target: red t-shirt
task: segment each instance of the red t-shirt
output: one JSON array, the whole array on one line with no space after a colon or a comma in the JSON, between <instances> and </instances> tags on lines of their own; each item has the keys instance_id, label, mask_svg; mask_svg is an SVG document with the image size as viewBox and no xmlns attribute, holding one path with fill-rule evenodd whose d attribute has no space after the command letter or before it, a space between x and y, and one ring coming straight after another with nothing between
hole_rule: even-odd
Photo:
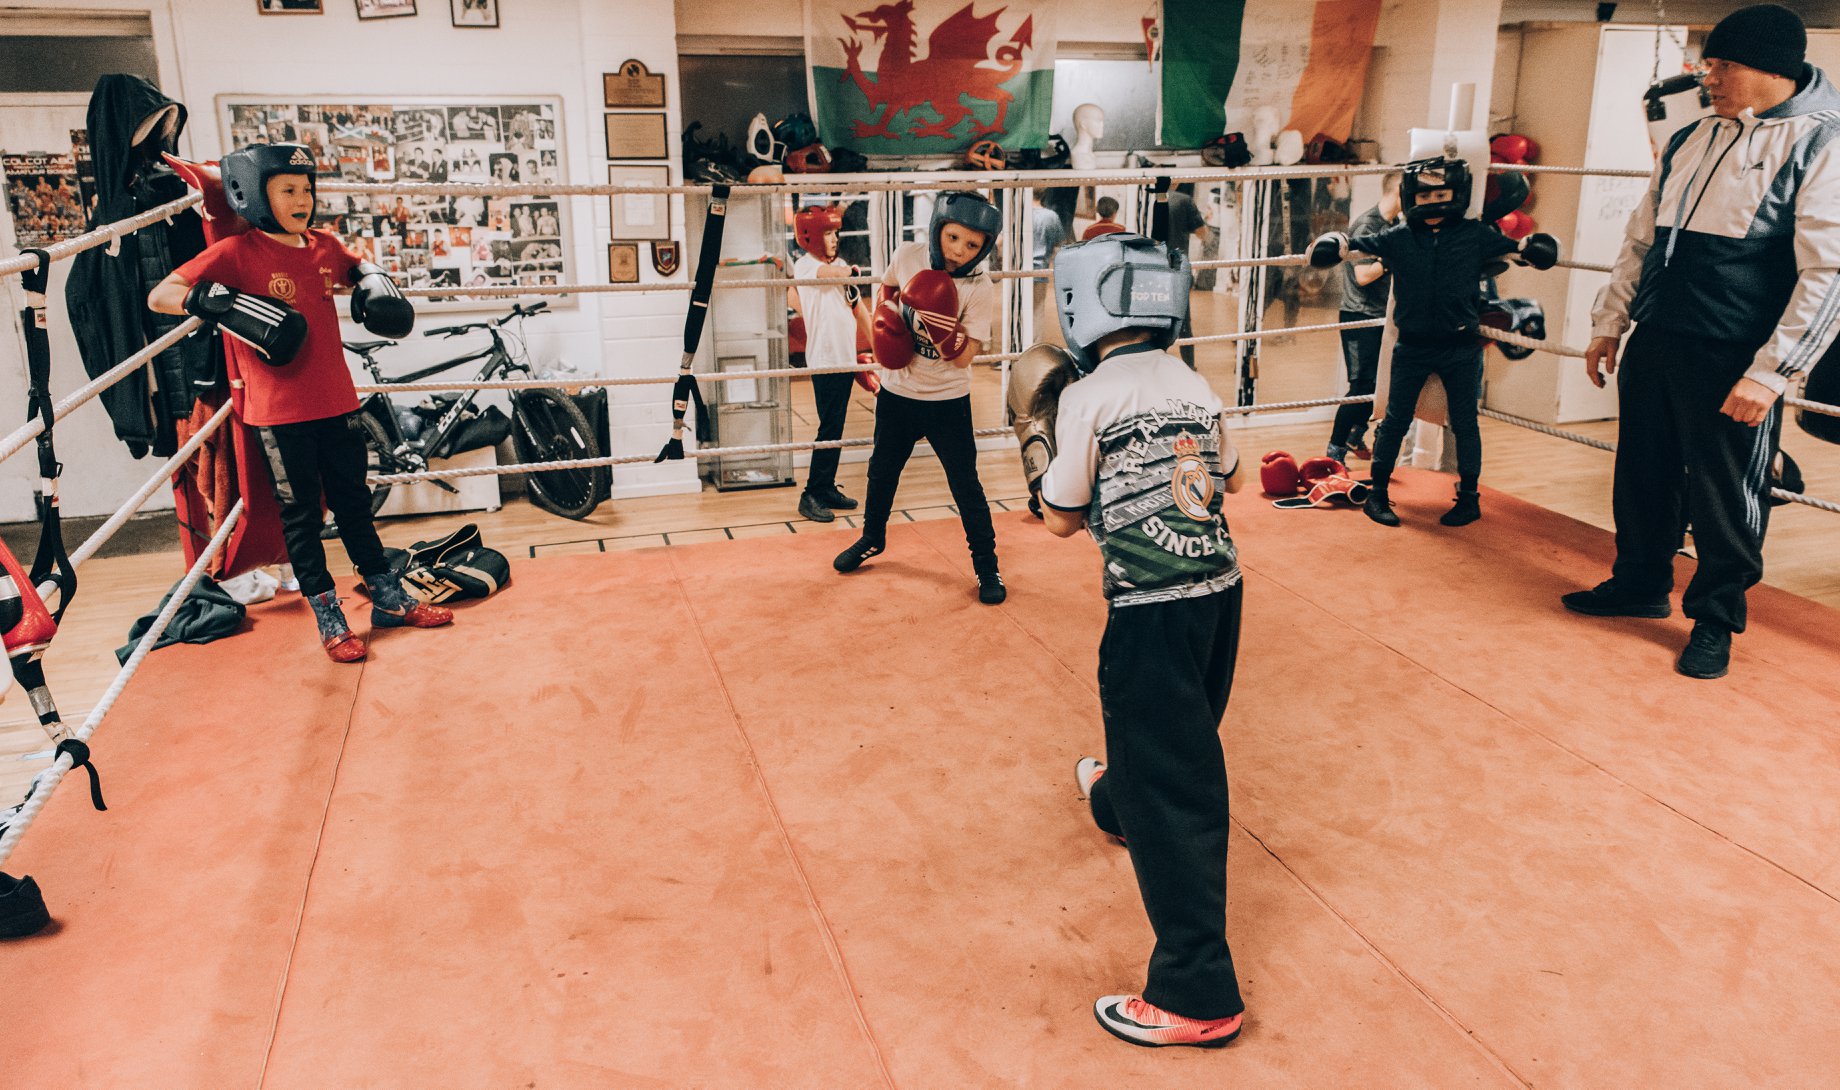
<instances>
[{"instance_id":1,"label":"red t-shirt","mask_svg":"<svg viewBox=\"0 0 1840 1090\"><path fill-rule=\"evenodd\" d=\"M290 247L258 231L252 230L218 242L175 271L190 284L207 280L283 302L304 315L309 335L291 363L278 367L265 363L251 348L234 338L224 338L244 381L240 410L244 422L255 427L323 419L355 411L360 406L341 343L339 320L333 301L334 285L346 284L359 259L334 235L318 229L307 232L305 247Z\"/></svg>"}]
</instances>

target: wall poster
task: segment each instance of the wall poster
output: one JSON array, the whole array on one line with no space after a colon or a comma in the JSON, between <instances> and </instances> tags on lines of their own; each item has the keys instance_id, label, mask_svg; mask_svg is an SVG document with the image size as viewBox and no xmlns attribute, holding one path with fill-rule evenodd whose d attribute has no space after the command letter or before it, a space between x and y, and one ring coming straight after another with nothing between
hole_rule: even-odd
<instances>
[{"instance_id":1,"label":"wall poster","mask_svg":"<svg viewBox=\"0 0 1840 1090\"><path fill-rule=\"evenodd\" d=\"M307 145L318 158L319 179L369 183L414 182L560 182L560 98L533 96L489 102L465 99L428 99L359 104L348 99L285 103L260 96L218 96L217 105L227 148L265 142L295 142ZM322 194L316 226L337 232L354 252L383 266L405 288L555 284L574 280L569 234L570 210L567 199L539 195L514 197ZM450 303L444 299L423 299L417 305ZM552 305L569 305L569 299L552 297ZM477 307L463 297L452 302Z\"/></svg>"}]
</instances>

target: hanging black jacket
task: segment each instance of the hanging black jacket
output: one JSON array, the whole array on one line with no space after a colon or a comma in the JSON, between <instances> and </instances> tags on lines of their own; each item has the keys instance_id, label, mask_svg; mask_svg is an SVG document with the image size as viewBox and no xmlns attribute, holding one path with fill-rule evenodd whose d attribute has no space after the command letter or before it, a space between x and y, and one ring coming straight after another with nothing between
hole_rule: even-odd
<instances>
[{"instance_id":1,"label":"hanging black jacket","mask_svg":"<svg viewBox=\"0 0 1840 1090\"><path fill-rule=\"evenodd\" d=\"M158 223L123 237L114 256L103 246L75 256L65 294L68 312L87 374L100 376L183 320L151 312L145 303L149 291L176 267L205 248L201 218L189 209L166 223ZM174 150L188 112L139 76L113 74L100 77L88 108L87 122L97 190L93 227L112 223L184 196L188 187L159 157ZM189 415L194 398L193 377L208 374L212 338L196 335L167 350L146 367L101 394L117 435L137 458L150 451L166 456L176 449L175 422Z\"/></svg>"}]
</instances>

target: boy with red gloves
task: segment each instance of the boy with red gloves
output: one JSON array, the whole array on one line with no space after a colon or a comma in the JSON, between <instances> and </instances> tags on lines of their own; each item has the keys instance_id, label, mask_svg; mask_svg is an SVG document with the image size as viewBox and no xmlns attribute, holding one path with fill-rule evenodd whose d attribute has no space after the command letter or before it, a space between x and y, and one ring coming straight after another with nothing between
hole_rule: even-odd
<instances>
[{"instance_id":1,"label":"boy with red gloves","mask_svg":"<svg viewBox=\"0 0 1840 1090\"><path fill-rule=\"evenodd\" d=\"M859 315L864 317L862 293L856 284L788 288L789 304L801 320L804 333L803 361L814 368L855 364ZM794 217L794 236L800 253L793 266L794 279L844 279L862 275L862 270L842 261L838 255L842 213L833 205L813 205L800 209ZM856 509L857 501L842 494L835 482L841 451L835 448L812 450L806 485L797 504L800 516L818 522L834 521L833 510ZM810 380L819 423L815 439L819 442L839 440L843 435L855 375L838 373L812 375Z\"/></svg>"},{"instance_id":2,"label":"boy with red gloves","mask_svg":"<svg viewBox=\"0 0 1840 1090\"><path fill-rule=\"evenodd\" d=\"M451 610L419 602L406 593L391 571L371 518L364 438L355 421L359 403L343 353L333 291L335 284L351 283L351 316L378 337L401 338L412 330L415 312L381 267L358 260L333 233L312 229L316 200L314 156L303 144L254 145L224 156L219 168L230 206L256 229L217 242L175 271L150 293L147 305L158 313L196 316L223 333L241 379L231 383L236 415L260 432L272 474L290 562L314 613L323 648L337 662L358 662L366 656L365 643L352 633L341 610L320 538L322 496L335 516L342 541L371 592L373 627L433 627L451 622Z\"/></svg>"},{"instance_id":3,"label":"boy with red gloves","mask_svg":"<svg viewBox=\"0 0 1840 1090\"><path fill-rule=\"evenodd\" d=\"M1000 222L1000 211L975 191L947 191L935 202L927 242L910 241L895 251L880 287L871 325L875 360L885 369L879 394L861 537L833 560L835 570L846 574L886 549L886 528L901 473L919 439L927 439L939 459L965 531L982 603L1000 604L1007 596L999 571L989 507L978 476L970 401L970 364L992 335L996 287L978 268L994 246Z\"/></svg>"}]
</instances>

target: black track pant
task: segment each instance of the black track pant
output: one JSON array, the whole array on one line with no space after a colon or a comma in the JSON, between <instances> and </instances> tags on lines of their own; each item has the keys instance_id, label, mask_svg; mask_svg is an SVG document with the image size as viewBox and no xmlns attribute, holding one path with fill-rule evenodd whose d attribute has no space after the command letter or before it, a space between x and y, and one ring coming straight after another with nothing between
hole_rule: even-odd
<instances>
[{"instance_id":1,"label":"black track pant","mask_svg":"<svg viewBox=\"0 0 1840 1090\"><path fill-rule=\"evenodd\" d=\"M335 516L340 536L358 572L368 575L386 572L389 567L371 517L369 489L366 484L366 444L354 413L320 420L258 428L274 483L287 552L303 595L313 596L334 588L319 534L323 522L322 499Z\"/></svg>"},{"instance_id":2,"label":"black track pant","mask_svg":"<svg viewBox=\"0 0 1840 1090\"><path fill-rule=\"evenodd\" d=\"M1229 792L1219 728L1232 686L1240 628L1242 583L1204 597L1111 608L1100 649L1099 685L1105 729L1107 773L1095 784L1090 803L1098 827L1125 840L1156 941L1143 994L1149 1002L1173 1013L1202 1020L1229 1017L1245 1009L1226 937L1226 872L1229 832Z\"/></svg>"},{"instance_id":3,"label":"black track pant","mask_svg":"<svg viewBox=\"0 0 1840 1090\"><path fill-rule=\"evenodd\" d=\"M1752 363L1753 346L1674 335L1639 324L1622 353L1618 375L1620 421L1613 496L1617 551L1613 575L1619 587L1636 596L1661 596L1673 587L1673 559L1687 525L1691 525L1699 565L1682 598L1685 615L1742 632L1746 626L1746 590L1762 578L1762 548L1770 509L1767 499L1769 469L1779 445L1782 413L1780 400L1759 427L1740 423L1718 411L1732 388Z\"/></svg>"},{"instance_id":4,"label":"black track pant","mask_svg":"<svg viewBox=\"0 0 1840 1090\"><path fill-rule=\"evenodd\" d=\"M885 389L878 394L873 446L868 472L868 492L864 507L863 534L877 540L883 540L901 474L917 443L923 438L931 444L944 472L973 557L995 557L995 536L989 508L978 474L969 396L941 401L926 401L904 397Z\"/></svg>"},{"instance_id":5,"label":"black track pant","mask_svg":"<svg viewBox=\"0 0 1840 1090\"><path fill-rule=\"evenodd\" d=\"M842 439L854 380L852 374L816 374L810 378L819 423L814 441L822 442ZM822 448L811 452L805 491L814 493L834 489L841 452L839 448Z\"/></svg>"},{"instance_id":6,"label":"black track pant","mask_svg":"<svg viewBox=\"0 0 1840 1090\"><path fill-rule=\"evenodd\" d=\"M1348 384L1348 397L1374 394L1384 329L1380 327L1358 329L1346 329L1339 331ZM1348 447L1359 445L1373 412L1372 403L1355 403L1338 406L1328 443ZM1340 323L1368 320L1374 316L1358 312L1342 311L1337 315Z\"/></svg>"},{"instance_id":7,"label":"black track pant","mask_svg":"<svg viewBox=\"0 0 1840 1090\"><path fill-rule=\"evenodd\" d=\"M1393 352L1385 416L1376 431L1372 472L1375 482L1387 481L1395 465L1406 432L1411 424L1420 393L1429 376L1436 373L1444 385L1448 406L1448 423L1455 436L1459 477L1472 485L1480 476L1482 450L1477 411L1482 371L1482 353L1478 340L1467 337L1450 346L1422 346L1397 343Z\"/></svg>"}]
</instances>

